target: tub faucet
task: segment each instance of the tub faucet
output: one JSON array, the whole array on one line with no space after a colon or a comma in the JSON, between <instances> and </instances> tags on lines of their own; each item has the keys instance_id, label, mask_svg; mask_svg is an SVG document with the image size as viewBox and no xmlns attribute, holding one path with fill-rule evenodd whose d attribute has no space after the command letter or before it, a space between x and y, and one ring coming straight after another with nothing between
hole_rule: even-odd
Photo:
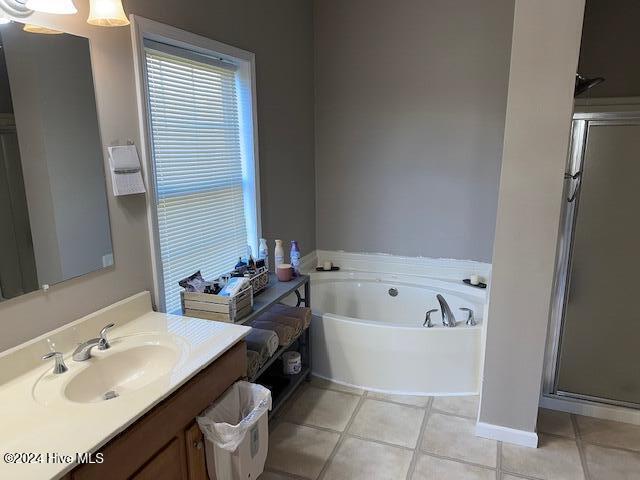
<instances>
[{"instance_id":1,"label":"tub faucet","mask_svg":"<svg viewBox=\"0 0 640 480\"><path fill-rule=\"evenodd\" d=\"M477 324L476 320L475 319L473 310L469 308L461 307L460 310L466 312L467 314L466 326L476 326Z\"/></svg>"},{"instance_id":2,"label":"tub faucet","mask_svg":"<svg viewBox=\"0 0 640 480\"><path fill-rule=\"evenodd\" d=\"M426 312L425 320L423 324L423 327L432 328L433 326L431 319L431 314L436 312L439 310L435 309L432 309Z\"/></svg>"},{"instance_id":3,"label":"tub faucet","mask_svg":"<svg viewBox=\"0 0 640 480\"><path fill-rule=\"evenodd\" d=\"M439 294L436 296L441 308L442 322L444 326L449 327L456 327L456 321L453 313L450 308L448 304L442 295Z\"/></svg>"}]
</instances>

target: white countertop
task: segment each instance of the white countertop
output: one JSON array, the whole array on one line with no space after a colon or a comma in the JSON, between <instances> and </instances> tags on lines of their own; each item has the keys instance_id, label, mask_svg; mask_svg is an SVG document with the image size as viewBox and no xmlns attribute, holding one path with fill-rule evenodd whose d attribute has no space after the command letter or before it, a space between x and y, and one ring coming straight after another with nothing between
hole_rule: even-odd
<instances>
[{"instance_id":1,"label":"white countertop","mask_svg":"<svg viewBox=\"0 0 640 480\"><path fill-rule=\"evenodd\" d=\"M76 453L94 452L189 380L243 338L250 331L249 327L152 312L148 291L82 319L0 355L0 456L0 479L34 479L59 478L75 467ZM90 403L72 402L64 396L61 390L76 374L107 355L112 355L139 339L153 343L155 338L170 339L179 360L167 372L146 385L110 400ZM95 358L82 363L71 360L71 349L61 349L60 345L71 346L76 341L85 341L92 337L81 338L80 332L95 331L94 338L102 325L112 320L118 325L108 333L112 348L103 352L94 347L92 354ZM35 363L38 358L53 347L62 350L69 371L60 375L52 375L53 360ZM17 454L34 454L29 463L7 463L4 455L13 456ZM74 459L70 464L63 460L54 461L55 456L71 455ZM36 385L50 385L38 391ZM12 378L11 371L16 371L16 376Z\"/></svg>"}]
</instances>

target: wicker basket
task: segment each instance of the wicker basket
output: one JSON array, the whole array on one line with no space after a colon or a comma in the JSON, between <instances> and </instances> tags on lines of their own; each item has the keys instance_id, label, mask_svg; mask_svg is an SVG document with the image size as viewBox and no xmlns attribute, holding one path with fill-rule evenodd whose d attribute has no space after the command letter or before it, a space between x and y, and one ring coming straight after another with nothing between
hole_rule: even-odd
<instances>
[{"instance_id":1,"label":"wicker basket","mask_svg":"<svg viewBox=\"0 0 640 480\"><path fill-rule=\"evenodd\" d=\"M253 294L254 296L261 292L268 286L269 282L269 273L267 267L262 267L257 270L257 273L250 278L250 280L253 290Z\"/></svg>"}]
</instances>

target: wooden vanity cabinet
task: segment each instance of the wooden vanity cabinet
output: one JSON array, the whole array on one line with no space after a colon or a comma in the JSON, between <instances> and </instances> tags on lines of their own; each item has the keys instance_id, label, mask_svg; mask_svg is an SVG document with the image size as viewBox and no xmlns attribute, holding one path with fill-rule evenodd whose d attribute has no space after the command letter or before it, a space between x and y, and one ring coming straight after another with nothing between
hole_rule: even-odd
<instances>
[{"instance_id":1,"label":"wooden vanity cabinet","mask_svg":"<svg viewBox=\"0 0 640 480\"><path fill-rule=\"evenodd\" d=\"M104 457L103 464L87 464L79 466L68 475L64 480L118 480L122 479L143 480L208 480L205 461L204 438L195 420L197 416L234 383L246 375L246 343L240 342L195 376L190 381L103 447L100 451Z\"/></svg>"}]
</instances>

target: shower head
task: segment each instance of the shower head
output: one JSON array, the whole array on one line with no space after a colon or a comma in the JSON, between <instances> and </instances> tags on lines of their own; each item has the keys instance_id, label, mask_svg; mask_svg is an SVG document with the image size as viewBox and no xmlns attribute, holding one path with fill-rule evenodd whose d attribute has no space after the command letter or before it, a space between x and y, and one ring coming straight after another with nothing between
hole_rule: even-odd
<instances>
[{"instance_id":1,"label":"shower head","mask_svg":"<svg viewBox=\"0 0 640 480\"><path fill-rule=\"evenodd\" d=\"M588 78L583 76L579 74L576 74L574 97L576 97L597 85L598 85L606 80L602 77L598 77Z\"/></svg>"}]
</instances>

